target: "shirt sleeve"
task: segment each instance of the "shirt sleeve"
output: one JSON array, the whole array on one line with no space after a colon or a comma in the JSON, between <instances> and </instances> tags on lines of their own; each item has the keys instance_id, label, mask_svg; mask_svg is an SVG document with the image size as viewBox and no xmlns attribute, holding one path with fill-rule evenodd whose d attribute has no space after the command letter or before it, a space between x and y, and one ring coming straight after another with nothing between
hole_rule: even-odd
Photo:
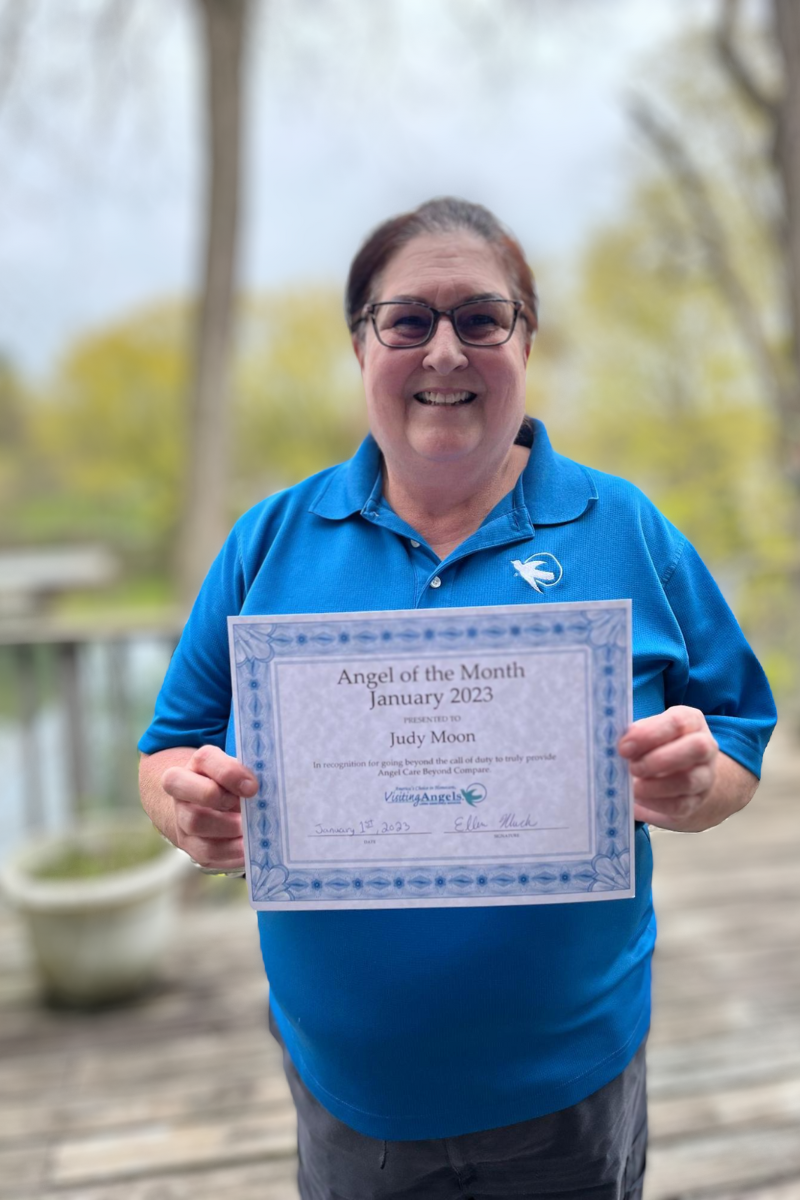
<instances>
[{"instance_id":1,"label":"shirt sleeve","mask_svg":"<svg viewBox=\"0 0 800 1200\"><path fill-rule=\"evenodd\" d=\"M681 629L686 649L687 669L667 675L665 700L668 706L682 704L698 708L705 714L709 727L722 750L759 778L763 754L777 719L773 698L765 674L714 580L694 548L687 542L680 557L665 586L667 597Z\"/></svg>"},{"instance_id":2,"label":"shirt sleeve","mask_svg":"<svg viewBox=\"0 0 800 1200\"><path fill-rule=\"evenodd\" d=\"M171 661L156 702L154 718L138 743L139 751L150 754L175 746L197 747L211 743L225 749L232 695L229 662L227 616L240 613L246 595L245 578L239 545L238 532L234 527L207 575Z\"/></svg>"}]
</instances>

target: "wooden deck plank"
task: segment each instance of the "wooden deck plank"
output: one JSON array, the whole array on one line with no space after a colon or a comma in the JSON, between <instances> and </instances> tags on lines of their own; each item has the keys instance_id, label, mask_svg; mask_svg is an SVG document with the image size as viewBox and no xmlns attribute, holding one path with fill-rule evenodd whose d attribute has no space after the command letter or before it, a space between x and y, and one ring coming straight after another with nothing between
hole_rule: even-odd
<instances>
[{"instance_id":1,"label":"wooden deck plank","mask_svg":"<svg viewBox=\"0 0 800 1200\"><path fill-rule=\"evenodd\" d=\"M661 1098L649 1099L649 1122L651 1138L655 1141L692 1136L722 1128L751 1130L756 1127L779 1127L784 1124L797 1131L800 1127L800 1071L792 1077L748 1086L727 1086L723 1089L718 1086L707 1091Z\"/></svg>"},{"instance_id":2,"label":"wooden deck plank","mask_svg":"<svg viewBox=\"0 0 800 1200\"><path fill-rule=\"evenodd\" d=\"M223 1119L216 1116L210 1120L180 1123L162 1122L75 1139L65 1137L52 1152L48 1181L55 1185L80 1185L145 1177L157 1171L235 1165L275 1158L286 1159L294 1154L296 1143L296 1124L294 1114L286 1105L276 1111L262 1112L245 1107Z\"/></svg>"},{"instance_id":3,"label":"wooden deck plank","mask_svg":"<svg viewBox=\"0 0 800 1200\"><path fill-rule=\"evenodd\" d=\"M200 1167L178 1173L156 1173L146 1178L130 1179L115 1183L83 1184L76 1188L70 1187L46 1190L37 1196L37 1200L219 1200L230 1197L240 1200L297 1200L298 1195L295 1180L295 1165L293 1157L262 1162L214 1168Z\"/></svg>"},{"instance_id":4,"label":"wooden deck plank","mask_svg":"<svg viewBox=\"0 0 800 1200\"><path fill-rule=\"evenodd\" d=\"M648 1155L646 1200L673 1200L677 1197L712 1196L722 1190L751 1185L755 1188L764 1186L769 1180L790 1173L800 1173L800 1140L796 1126L753 1130L738 1128L708 1136L694 1137L666 1143L654 1142Z\"/></svg>"},{"instance_id":5,"label":"wooden deck plank","mask_svg":"<svg viewBox=\"0 0 800 1200\"><path fill-rule=\"evenodd\" d=\"M31 1152L30 1147L13 1147L0 1150L0 1197L9 1198L38 1196L41 1189L46 1185L49 1172L49 1152L47 1140Z\"/></svg>"},{"instance_id":6,"label":"wooden deck plank","mask_svg":"<svg viewBox=\"0 0 800 1200\"><path fill-rule=\"evenodd\" d=\"M178 1122L213 1114L222 1119L230 1119L244 1108L267 1114L274 1108L290 1108L291 1098L285 1080L275 1067L272 1073L253 1074L246 1078L241 1071L234 1080L226 1081L222 1076L217 1082L183 1076L176 1079L160 1080L157 1087L132 1091L130 1086L92 1090L86 1099L79 1093L68 1098L60 1091L28 1098L25 1102L0 1107L0 1147L41 1139L54 1131L63 1136L115 1130L158 1122Z\"/></svg>"},{"instance_id":7,"label":"wooden deck plank","mask_svg":"<svg viewBox=\"0 0 800 1200\"><path fill-rule=\"evenodd\" d=\"M735 1057L713 1064L702 1061L686 1065L683 1070L674 1063L665 1065L664 1059L653 1055L649 1067L649 1095L655 1099L669 1099L677 1096L690 1097L703 1093L763 1085L767 1082L783 1083L800 1075L800 1055L796 1050L791 1056L784 1057L778 1052L765 1051L762 1057L755 1047L744 1061L737 1061Z\"/></svg>"},{"instance_id":8,"label":"wooden deck plank","mask_svg":"<svg viewBox=\"0 0 800 1200\"><path fill-rule=\"evenodd\" d=\"M714 1200L800 1200L800 1173L792 1178L772 1183L764 1187L758 1186L754 1189L717 1192ZM695 1194L687 1194L687 1200L703 1200Z\"/></svg>"}]
</instances>

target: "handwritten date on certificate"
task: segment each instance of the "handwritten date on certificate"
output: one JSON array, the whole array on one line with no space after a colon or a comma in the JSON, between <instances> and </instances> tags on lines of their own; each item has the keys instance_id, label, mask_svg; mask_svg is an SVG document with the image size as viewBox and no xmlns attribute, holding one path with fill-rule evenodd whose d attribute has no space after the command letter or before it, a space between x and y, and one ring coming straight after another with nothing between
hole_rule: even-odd
<instances>
[{"instance_id":1,"label":"handwritten date on certificate","mask_svg":"<svg viewBox=\"0 0 800 1200\"><path fill-rule=\"evenodd\" d=\"M630 855L633 825L626 768L615 747L630 718L630 606L625 600L590 604L548 604L389 613L229 619L238 753L260 780L259 795L244 806L251 900L257 906L317 907L551 902L547 896L599 898L601 887L616 895L631 894Z\"/></svg>"}]
</instances>

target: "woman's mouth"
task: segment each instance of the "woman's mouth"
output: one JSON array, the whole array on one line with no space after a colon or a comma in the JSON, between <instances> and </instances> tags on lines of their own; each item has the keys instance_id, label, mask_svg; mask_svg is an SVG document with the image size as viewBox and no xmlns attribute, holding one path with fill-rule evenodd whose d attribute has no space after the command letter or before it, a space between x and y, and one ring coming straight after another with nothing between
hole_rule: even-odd
<instances>
[{"instance_id":1,"label":"woman's mouth","mask_svg":"<svg viewBox=\"0 0 800 1200\"><path fill-rule=\"evenodd\" d=\"M447 391L428 390L415 393L414 398L419 402L426 405L445 406L451 406L467 404L476 398L476 393L464 390L456 391Z\"/></svg>"}]
</instances>

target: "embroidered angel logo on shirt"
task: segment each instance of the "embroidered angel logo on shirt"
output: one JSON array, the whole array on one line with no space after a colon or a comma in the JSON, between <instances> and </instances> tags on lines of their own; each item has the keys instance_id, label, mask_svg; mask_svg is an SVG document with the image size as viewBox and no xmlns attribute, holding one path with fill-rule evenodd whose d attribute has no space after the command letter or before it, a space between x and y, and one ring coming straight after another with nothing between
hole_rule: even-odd
<instances>
[{"instance_id":1,"label":"embroidered angel logo on shirt","mask_svg":"<svg viewBox=\"0 0 800 1200\"><path fill-rule=\"evenodd\" d=\"M550 552L541 552L530 556L524 562L518 559L512 560L511 564L517 573L537 592L541 594L544 588L552 587L559 583L563 575L563 569L559 561Z\"/></svg>"}]
</instances>

